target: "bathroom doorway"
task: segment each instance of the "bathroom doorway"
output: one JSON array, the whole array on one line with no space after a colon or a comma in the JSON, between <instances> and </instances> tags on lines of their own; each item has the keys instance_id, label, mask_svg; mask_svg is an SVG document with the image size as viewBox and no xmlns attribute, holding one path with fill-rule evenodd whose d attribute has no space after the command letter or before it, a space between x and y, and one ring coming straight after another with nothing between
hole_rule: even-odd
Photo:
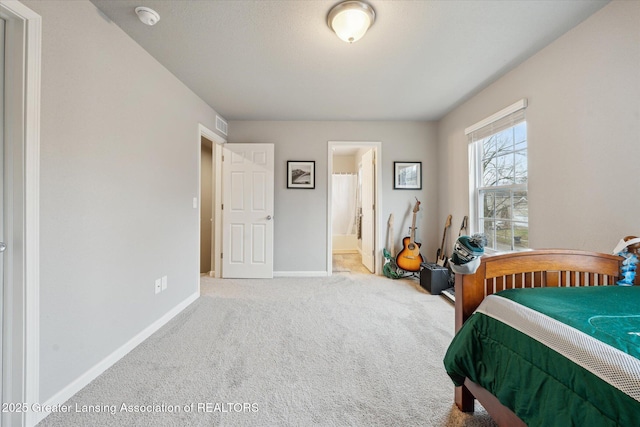
<instances>
[{"instance_id":1,"label":"bathroom doorway","mask_svg":"<svg viewBox=\"0 0 640 427\"><path fill-rule=\"evenodd\" d=\"M377 161L380 149L379 143L365 142L342 142L330 141L329 145L328 216L328 273L356 272L363 273L379 273L379 265L381 261L379 254L378 223L378 174Z\"/></svg>"}]
</instances>

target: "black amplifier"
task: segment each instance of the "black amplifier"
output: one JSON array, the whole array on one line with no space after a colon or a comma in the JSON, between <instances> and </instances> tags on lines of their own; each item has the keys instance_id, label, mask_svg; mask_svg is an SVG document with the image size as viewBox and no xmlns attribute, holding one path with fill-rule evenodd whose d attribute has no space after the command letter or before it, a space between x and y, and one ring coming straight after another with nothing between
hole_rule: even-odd
<instances>
[{"instance_id":1,"label":"black amplifier","mask_svg":"<svg viewBox=\"0 0 640 427\"><path fill-rule=\"evenodd\" d=\"M420 286L429 292L433 295L440 295L443 290L450 287L449 281L450 275L448 268L440 266L434 263L421 263L420 280Z\"/></svg>"}]
</instances>

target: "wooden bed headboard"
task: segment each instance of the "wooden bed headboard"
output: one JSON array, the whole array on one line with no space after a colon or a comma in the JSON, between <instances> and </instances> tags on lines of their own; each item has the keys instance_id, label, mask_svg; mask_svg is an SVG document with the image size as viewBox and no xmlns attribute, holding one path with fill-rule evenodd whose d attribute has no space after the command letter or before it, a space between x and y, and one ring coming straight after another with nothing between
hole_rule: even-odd
<instances>
[{"instance_id":1,"label":"wooden bed headboard","mask_svg":"<svg viewBox=\"0 0 640 427\"><path fill-rule=\"evenodd\" d=\"M486 255L481 258L480 266L474 274L465 275L455 274L455 323L457 332L486 296L505 289L559 286L591 286L614 285L618 279L622 260L621 256L576 250L556 249L544 249L494 255ZM636 277L636 285L640 278Z\"/></svg>"}]
</instances>

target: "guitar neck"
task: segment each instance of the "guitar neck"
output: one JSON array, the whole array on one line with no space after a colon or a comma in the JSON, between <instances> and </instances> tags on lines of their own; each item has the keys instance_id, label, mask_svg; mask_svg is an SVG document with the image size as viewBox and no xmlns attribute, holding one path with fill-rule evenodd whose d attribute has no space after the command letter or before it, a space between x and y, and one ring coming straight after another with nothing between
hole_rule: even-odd
<instances>
[{"instance_id":1,"label":"guitar neck","mask_svg":"<svg viewBox=\"0 0 640 427\"><path fill-rule=\"evenodd\" d=\"M446 220L443 232L442 240L440 248L437 253L437 262L440 263L441 261L446 262L446 256L444 255L444 251L446 239L447 231L451 224L452 215L449 215Z\"/></svg>"},{"instance_id":2,"label":"guitar neck","mask_svg":"<svg viewBox=\"0 0 640 427\"><path fill-rule=\"evenodd\" d=\"M413 217L411 230L410 235L410 242L413 243L415 242L415 234L416 226L415 228L416 220L416 214L414 211Z\"/></svg>"}]
</instances>

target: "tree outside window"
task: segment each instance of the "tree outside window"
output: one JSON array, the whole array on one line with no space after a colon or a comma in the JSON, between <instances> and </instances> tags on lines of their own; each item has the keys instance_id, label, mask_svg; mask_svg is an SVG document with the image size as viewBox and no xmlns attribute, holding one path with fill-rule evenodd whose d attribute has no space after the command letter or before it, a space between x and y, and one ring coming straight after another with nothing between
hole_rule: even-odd
<instances>
[{"instance_id":1,"label":"tree outside window","mask_svg":"<svg viewBox=\"0 0 640 427\"><path fill-rule=\"evenodd\" d=\"M476 230L485 234L488 241L487 247L499 251L523 250L529 247L527 179L528 175L527 150L527 128L523 111L514 118L508 117L498 124L492 123L489 129L485 128L471 135L475 163L471 178L475 193L472 198L475 214L473 219Z\"/></svg>"}]
</instances>

